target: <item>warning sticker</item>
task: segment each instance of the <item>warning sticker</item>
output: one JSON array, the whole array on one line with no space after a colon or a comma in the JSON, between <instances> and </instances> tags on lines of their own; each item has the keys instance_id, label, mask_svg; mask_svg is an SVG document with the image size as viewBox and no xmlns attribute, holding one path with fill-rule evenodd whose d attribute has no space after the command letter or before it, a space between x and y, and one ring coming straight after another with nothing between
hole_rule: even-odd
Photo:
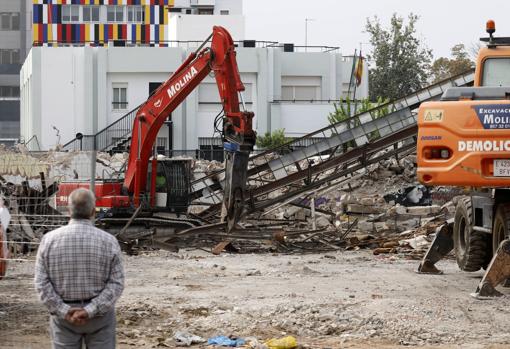
<instances>
[{"instance_id":1,"label":"warning sticker","mask_svg":"<svg viewBox=\"0 0 510 349\"><path fill-rule=\"evenodd\" d=\"M442 122L443 118L443 110L437 109L426 109L425 111L424 118L424 122Z\"/></svg>"}]
</instances>

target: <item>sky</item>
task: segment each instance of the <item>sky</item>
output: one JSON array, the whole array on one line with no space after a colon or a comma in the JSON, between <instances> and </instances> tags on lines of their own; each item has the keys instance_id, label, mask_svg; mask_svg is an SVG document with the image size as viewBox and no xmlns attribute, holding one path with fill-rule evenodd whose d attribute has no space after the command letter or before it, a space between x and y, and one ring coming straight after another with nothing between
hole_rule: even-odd
<instances>
[{"instance_id":1,"label":"sky","mask_svg":"<svg viewBox=\"0 0 510 349\"><path fill-rule=\"evenodd\" d=\"M242 0L246 22L246 39L251 39L294 43L302 46L305 41L305 17L315 20L308 23L308 45L339 46L343 55L352 55L355 49L362 47L365 53L369 48L369 35L364 32L367 19L377 16L383 25L387 26L393 13L406 17L411 12L420 16L417 26L418 35L433 52L434 58L449 57L451 47L459 43L464 43L469 52L481 37L488 36L485 32L485 24L488 19L493 19L496 23L496 36L510 36L510 0L475 1L471 0L340 0L316 0L312 1L296 0Z\"/></svg>"}]
</instances>

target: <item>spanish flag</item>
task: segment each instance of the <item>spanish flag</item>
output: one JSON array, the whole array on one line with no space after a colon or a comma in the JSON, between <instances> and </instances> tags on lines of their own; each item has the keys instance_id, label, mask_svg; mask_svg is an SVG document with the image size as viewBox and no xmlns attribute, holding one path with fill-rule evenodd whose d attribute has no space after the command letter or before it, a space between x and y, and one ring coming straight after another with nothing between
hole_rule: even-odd
<instances>
[{"instance_id":1,"label":"spanish flag","mask_svg":"<svg viewBox=\"0 0 510 349\"><path fill-rule=\"evenodd\" d=\"M360 54L357 60L357 62L354 74L356 81L356 85L358 88L361 84L363 75L364 65L364 59L360 51Z\"/></svg>"}]
</instances>

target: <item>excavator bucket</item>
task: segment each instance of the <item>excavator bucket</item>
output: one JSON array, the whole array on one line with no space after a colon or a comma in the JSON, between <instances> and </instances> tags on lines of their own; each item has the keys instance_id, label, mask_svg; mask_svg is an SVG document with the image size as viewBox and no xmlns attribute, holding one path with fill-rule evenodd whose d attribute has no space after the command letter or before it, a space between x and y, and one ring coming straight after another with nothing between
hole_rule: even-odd
<instances>
[{"instance_id":1,"label":"excavator bucket","mask_svg":"<svg viewBox=\"0 0 510 349\"><path fill-rule=\"evenodd\" d=\"M245 193L247 177L247 171L249 156L249 152L234 151L236 152L226 151L226 166L224 195L221 218L223 222L227 222L227 233L230 233L235 227L237 223L245 213L244 203L245 201Z\"/></svg>"},{"instance_id":2,"label":"excavator bucket","mask_svg":"<svg viewBox=\"0 0 510 349\"><path fill-rule=\"evenodd\" d=\"M502 294L494 288L506 280L507 284L510 277L510 240L505 240L500 245L488 268L475 293L472 294L473 297L479 299L484 299L503 296Z\"/></svg>"},{"instance_id":3,"label":"excavator bucket","mask_svg":"<svg viewBox=\"0 0 510 349\"><path fill-rule=\"evenodd\" d=\"M454 247L452 235L453 235L453 220L448 220L446 223L437 228L436 232L436 236L433 242L427 252L418 268L418 273L423 274L432 274L439 275L443 272L435 267L435 263L436 263L447 255Z\"/></svg>"}]
</instances>

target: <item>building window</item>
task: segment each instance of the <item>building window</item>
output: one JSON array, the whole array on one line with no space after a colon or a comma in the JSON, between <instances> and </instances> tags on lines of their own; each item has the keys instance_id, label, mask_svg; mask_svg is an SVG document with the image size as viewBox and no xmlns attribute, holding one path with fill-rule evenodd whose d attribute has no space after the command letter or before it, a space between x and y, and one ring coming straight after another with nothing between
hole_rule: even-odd
<instances>
[{"instance_id":1,"label":"building window","mask_svg":"<svg viewBox=\"0 0 510 349\"><path fill-rule=\"evenodd\" d=\"M16 12L4 12L0 13L0 30L15 31L19 30L20 22L20 14Z\"/></svg>"},{"instance_id":2,"label":"building window","mask_svg":"<svg viewBox=\"0 0 510 349\"><path fill-rule=\"evenodd\" d=\"M79 22L80 20L80 6L76 5L63 5L62 8L62 23Z\"/></svg>"},{"instance_id":3,"label":"building window","mask_svg":"<svg viewBox=\"0 0 510 349\"><path fill-rule=\"evenodd\" d=\"M84 6L83 9L83 21L86 22L99 22L100 20L100 7L98 6Z\"/></svg>"},{"instance_id":4,"label":"building window","mask_svg":"<svg viewBox=\"0 0 510 349\"><path fill-rule=\"evenodd\" d=\"M229 15L229 10L220 10L220 15Z\"/></svg>"},{"instance_id":5,"label":"building window","mask_svg":"<svg viewBox=\"0 0 510 349\"><path fill-rule=\"evenodd\" d=\"M162 155L166 154L167 144L167 138L165 137L157 137L156 144L156 150L158 154L162 154Z\"/></svg>"},{"instance_id":6,"label":"building window","mask_svg":"<svg viewBox=\"0 0 510 349\"><path fill-rule=\"evenodd\" d=\"M114 5L116 6L107 6L107 21L110 22L124 22L124 10L125 6L120 6Z\"/></svg>"},{"instance_id":7,"label":"building window","mask_svg":"<svg viewBox=\"0 0 510 349\"><path fill-rule=\"evenodd\" d=\"M207 8L205 9L199 9L198 12L199 15L212 15L214 14L214 10L211 8L212 9Z\"/></svg>"},{"instance_id":8,"label":"building window","mask_svg":"<svg viewBox=\"0 0 510 349\"><path fill-rule=\"evenodd\" d=\"M0 64L20 64L20 50L10 49L0 49Z\"/></svg>"},{"instance_id":9,"label":"building window","mask_svg":"<svg viewBox=\"0 0 510 349\"><path fill-rule=\"evenodd\" d=\"M128 15L128 22L139 23L143 22L144 18L144 14L143 7L141 6L129 6L127 7Z\"/></svg>"},{"instance_id":10,"label":"building window","mask_svg":"<svg viewBox=\"0 0 510 349\"><path fill-rule=\"evenodd\" d=\"M128 106L127 97L127 87L114 86L113 89L113 102L112 102L114 111L115 110L126 110Z\"/></svg>"},{"instance_id":11,"label":"building window","mask_svg":"<svg viewBox=\"0 0 510 349\"><path fill-rule=\"evenodd\" d=\"M0 97L19 97L20 95L20 88L16 86L0 86Z\"/></svg>"},{"instance_id":12,"label":"building window","mask_svg":"<svg viewBox=\"0 0 510 349\"><path fill-rule=\"evenodd\" d=\"M305 76L282 76L282 100L295 100L302 101L319 100L321 97L321 77Z\"/></svg>"}]
</instances>

